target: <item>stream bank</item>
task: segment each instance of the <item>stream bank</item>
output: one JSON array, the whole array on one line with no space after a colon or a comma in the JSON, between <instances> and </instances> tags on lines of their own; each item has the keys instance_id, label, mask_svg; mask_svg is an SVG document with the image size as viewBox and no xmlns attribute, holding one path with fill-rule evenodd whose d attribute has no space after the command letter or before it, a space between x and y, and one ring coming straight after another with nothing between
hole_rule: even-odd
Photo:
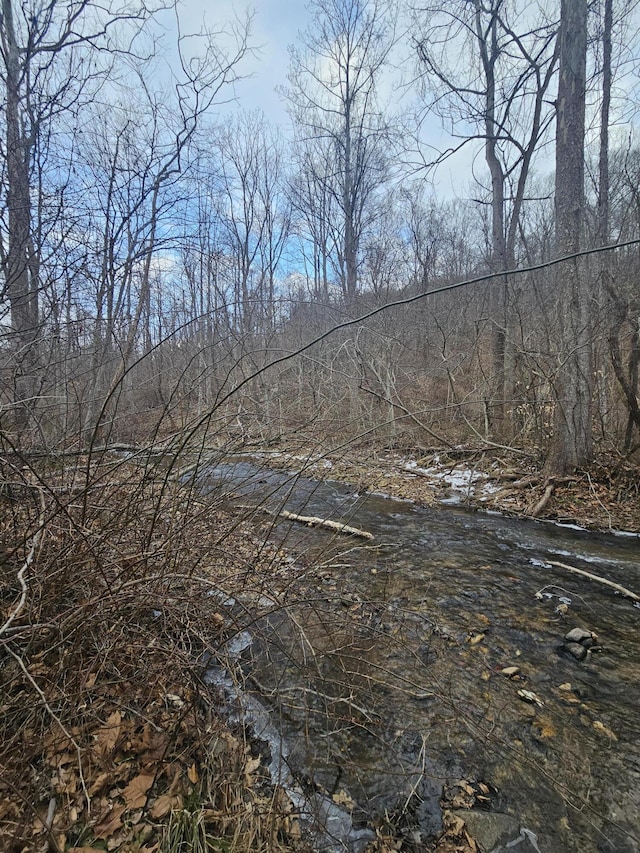
<instances>
[{"instance_id":1,"label":"stream bank","mask_svg":"<svg viewBox=\"0 0 640 853\"><path fill-rule=\"evenodd\" d=\"M505 449L467 446L414 453L389 450L378 451L364 446L347 451L322 451L315 447L295 451L272 451L255 454L255 458L262 458L270 467L283 469L317 479L329 478L353 486L360 492L379 493L429 506L439 504L458 505L485 511L498 511L512 517L531 518L535 509L541 505L548 485L534 457ZM573 524L585 529L602 532L619 531L640 534L640 467L624 459L603 457L592 468L558 480L554 486L553 494L536 518L563 524Z\"/></svg>"}]
</instances>

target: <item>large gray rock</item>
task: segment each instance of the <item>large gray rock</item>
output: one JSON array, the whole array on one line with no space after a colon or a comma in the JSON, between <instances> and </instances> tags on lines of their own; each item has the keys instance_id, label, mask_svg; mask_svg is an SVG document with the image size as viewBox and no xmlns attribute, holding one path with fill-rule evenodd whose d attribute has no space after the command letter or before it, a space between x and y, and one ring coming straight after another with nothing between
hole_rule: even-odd
<instances>
[{"instance_id":1,"label":"large gray rock","mask_svg":"<svg viewBox=\"0 0 640 853\"><path fill-rule=\"evenodd\" d=\"M574 628L566 634L564 638L567 642L572 643L581 643L584 641L592 639L593 635L591 631L581 628Z\"/></svg>"},{"instance_id":2,"label":"large gray rock","mask_svg":"<svg viewBox=\"0 0 640 853\"><path fill-rule=\"evenodd\" d=\"M479 811L473 810L456 810L451 813L465 822L468 833L478 844L482 853L491 853L517 838L520 834L520 822L512 816L503 813ZM514 853L520 853L519 849L515 848Z\"/></svg>"},{"instance_id":3,"label":"large gray rock","mask_svg":"<svg viewBox=\"0 0 640 853\"><path fill-rule=\"evenodd\" d=\"M587 654L587 650L582 644L574 642L569 642L565 644L564 648L566 652L578 660L582 660L586 658Z\"/></svg>"}]
</instances>

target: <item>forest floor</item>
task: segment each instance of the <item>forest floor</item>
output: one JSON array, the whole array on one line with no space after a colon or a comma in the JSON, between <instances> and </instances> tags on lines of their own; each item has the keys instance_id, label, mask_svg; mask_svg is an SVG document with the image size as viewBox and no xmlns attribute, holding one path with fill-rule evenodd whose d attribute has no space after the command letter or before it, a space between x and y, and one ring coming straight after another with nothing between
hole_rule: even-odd
<instances>
[{"instance_id":1,"label":"forest floor","mask_svg":"<svg viewBox=\"0 0 640 853\"><path fill-rule=\"evenodd\" d=\"M291 801L270 779L261 746L246 728L224 717L217 692L203 680L202 654L220 648L237 629L222 603L226 596L304 595L294 560L269 545L263 531L229 513L224 506L205 504L191 493L183 505L165 484L141 484L139 473L122 465L91 477L101 496L84 506L82 520L74 514L83 501L60 499L68 484L49 482L40 508L14 500L0 523L4 557L0 566L0 650L0 848L7 853L51 853L113 851L136 853L306 851ZM302 469L306 475L329 477L355 486L359 491L380 492L430 505L443 500L520 515L531 515L600 530L640 531L640 471L628 463L603 465L551 485L517 458L505 459L470 450L450 455L435 452L415 457L394 452L351 451L348 455L297 452L269 457L268 465ZM408 850L473 853L478 848L459 820L446 823L446 831L434 846L408 847L386 827L366 853ZM33 552L31 539L16 549L16 531L27 529L47 509L47 527Z\"/></svg>"}]
</instances>

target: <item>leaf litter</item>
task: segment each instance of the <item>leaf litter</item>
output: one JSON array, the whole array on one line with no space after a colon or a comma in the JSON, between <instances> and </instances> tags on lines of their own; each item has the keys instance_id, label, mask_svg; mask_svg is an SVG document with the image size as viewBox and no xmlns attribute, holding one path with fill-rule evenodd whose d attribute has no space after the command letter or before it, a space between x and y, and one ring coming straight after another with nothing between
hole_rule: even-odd
<instances>
[{"instance_id":1,"label":"leaf litter","mask_svg":"<svg viewBox=\"0 0 640 853\"><path fill-rule=\"evenodd\" d=\"M62 498L52 499L45 546L31 568L28 605L0 639L7 650L0 673L0 849L5 853L63 853L68 850L160 853L173 817L187 807L197 816L207 839L229 839L226 849L304 849L292 828L291 805L283 791L276 797L250 738L241 726L230 726L220 715L220 696L203 681L202 655L220 649L236 627L211 591L257 587L256 594L278 574L278 556L251 527L215 506L205 514L197 502L177 504L163 494L162 484L141 486L137 470L121 466L118 479L102 491L100 500L80 519L74 498L61 508ZM15 605L22 548L10 548L36 521L27 501L0 522L4 559L0 564L0 625L4 624ZM154 546L143 540L152 528ZM64 474L58 492L64 492Z\"/></svg>"}]
</instances>

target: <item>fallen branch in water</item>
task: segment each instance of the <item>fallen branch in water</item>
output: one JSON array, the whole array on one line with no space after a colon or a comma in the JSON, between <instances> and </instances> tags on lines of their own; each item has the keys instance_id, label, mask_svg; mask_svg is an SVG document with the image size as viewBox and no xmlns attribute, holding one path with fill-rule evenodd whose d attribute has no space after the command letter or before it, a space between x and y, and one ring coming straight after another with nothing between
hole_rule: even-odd
<instances>
[{"instance_id":1,"label":"fallen branch in water","mask_svg":"<svg viewBox=\"0 0 640 853\"><path fill-rule=\"evenodd\" d=\"M275 514L284 518L298 522L311 527L320 527L334 531L341 534L355 536L370 540L374 538L372 533L338 522L311 516L305 516L283 510Z\"/></svg>"},{"instance_id":2,"label":"fallen branch in water","mask_svg":"<svg viewBox=\"0 0 640 853\"><path fill-rule=\"evenodd\" d=\"M636 602L640 602L640 596L639 596L626 588L614 582L596 575L590 572L556 561L547 561L547 563L552 566L558 567L608 586L612 588L624 596Z\"/></svg>"},{"instance_id":3,"label":"fallen branch in water","mask_svg":"<svg viewBox=\"0 0 640 853\"><path fill-rule=\"evenodd\" d=\"M311 516L305 516L285 510L277 511L273 511L263 506L254 506L243 504L239 504L236 506L240 509L250 510L254 512L262 512L275 517L280 517L301 523L311 527L321 527L341 534L354 536L370 540L375 539L372 533L338 522Z\"/></svg>"}]
</instances>

